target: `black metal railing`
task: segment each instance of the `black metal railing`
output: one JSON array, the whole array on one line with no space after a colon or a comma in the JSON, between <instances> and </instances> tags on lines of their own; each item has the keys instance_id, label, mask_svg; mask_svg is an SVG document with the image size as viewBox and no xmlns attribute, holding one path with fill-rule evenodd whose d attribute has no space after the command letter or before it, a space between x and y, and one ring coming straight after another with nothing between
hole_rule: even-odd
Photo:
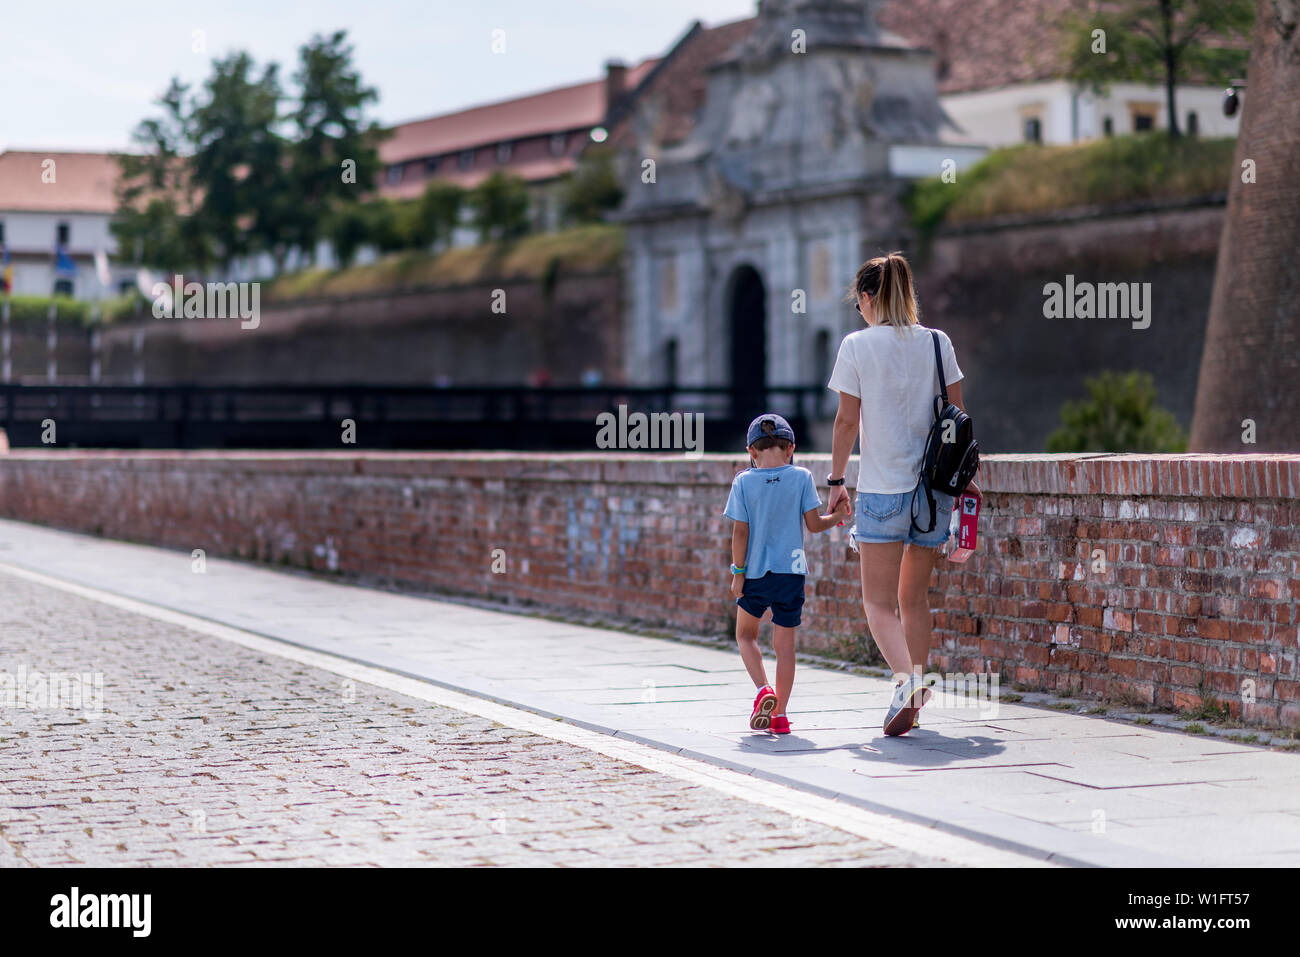
<instances>
[{"instance_id":1,"label":"black metal railing","mask_svg":"<svg viewBox=\"0 0 1300 957\"><path fill-rule=\"evenodd\" d=\"M787 416L797 432L834 413L830 393L821 386L775 387L755 397L747 393L742 403L728 387L547 387L261 386L88 386L0 384L0 422L13 446L41 446L52 430L55 446L127 448L342 448L345 420L353 422L356 447L404 449L530 449L583 450L596 448L597 418L601 413L679 413L703 415L705 450L735 450L749 419L760 411L772 410Z\"/></svg>"}]
</instances>

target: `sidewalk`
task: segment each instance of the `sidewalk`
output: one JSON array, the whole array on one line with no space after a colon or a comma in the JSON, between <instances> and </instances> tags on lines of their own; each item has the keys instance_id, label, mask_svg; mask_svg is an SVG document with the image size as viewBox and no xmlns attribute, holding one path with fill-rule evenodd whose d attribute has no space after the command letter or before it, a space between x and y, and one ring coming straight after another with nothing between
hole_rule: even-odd
<instances>
[{"instance_id":1,"label":"sidewalk","mask_svg":"<svg viewBox=\"0 0 1300 957\"><path fill-rule=\"evenodd\" d=\"M324 582L239 563L208 559L206 575L194 574L189 554L112 542L0 520L0 562L365 663L595 729L1052 861L1066 864L1172 866L1225 865L1293 866L1300 862L1300 756L1089 717L1002 703L995 719L971 709L923 711L924 727L898 739L886 739L879 729L889 694L888 681L801 665L790 713L796 733L784 738L753 734L744 726L753 690L735 653Z\"/></svg>"}]
</instances>

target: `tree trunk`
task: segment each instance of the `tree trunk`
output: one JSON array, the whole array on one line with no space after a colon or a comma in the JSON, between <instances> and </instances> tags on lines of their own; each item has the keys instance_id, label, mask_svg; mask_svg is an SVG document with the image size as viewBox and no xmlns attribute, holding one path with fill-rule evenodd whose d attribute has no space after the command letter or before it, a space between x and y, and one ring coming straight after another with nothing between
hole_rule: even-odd
<instances>
[{"instance_id":1,"label":"tree trunk","mask_svg":"<svg viewBox=\"0 0 1300 957\"><path fill-rule=\"evenodd\" d=\"M1296 0L1259 0L1253 35L1245 98L1202 358L1190 443L1192 451L1300 452L1300 417L1296 413L1293 388L1300 379L1300 193L1295 187L1295 170L1300 169L1300 8ZM1243 164L1253 165L1257 182L1243 182ZM1255 444L1248 444L1250 426L1245 420L1254 422Z\"/></svg>"},{"instance_id":2,"label":"tree trunk","mask_svg":"<svg viewBox=\"0 0 1300 957\"><path fill-rule=\"evenodd\" d=\"M1172 0L1160 0L1164 37L1165 79L1169 136L1174 139L1180 137L1180 130L1176 108L1176 61L1173 42L1173 21Z\"/></svg>"}]
</instances>

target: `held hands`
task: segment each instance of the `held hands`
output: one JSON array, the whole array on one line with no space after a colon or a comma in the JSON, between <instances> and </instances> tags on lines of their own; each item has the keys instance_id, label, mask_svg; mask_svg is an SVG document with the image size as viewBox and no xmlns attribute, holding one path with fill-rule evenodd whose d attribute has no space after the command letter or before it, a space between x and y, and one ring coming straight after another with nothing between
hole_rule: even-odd
<instances>
[{"instance_id":1,"label":"held hands","mask_svg":"<svg viewBox=\"0 0 1300 957\"><path fill-rule=\"evenodd\" d=\"M835 505L830 513L831 517L838 519L841 524L851 516L852 511L849 498L846 496Z\"/></svg>"},{"instance_id":2,"label":"held hands","mask_svg":"<svg viewBox=\"0 0 1300 957\"><path fill-rule=\"evenodd\" d=\"M850 497L846 487L842 485L830 487L829 502L829 509L832 514L839 514L838 509L842 504L845 509L842 517L846 518L851 516L852 510Z\"/></svg>"}]
</instances>

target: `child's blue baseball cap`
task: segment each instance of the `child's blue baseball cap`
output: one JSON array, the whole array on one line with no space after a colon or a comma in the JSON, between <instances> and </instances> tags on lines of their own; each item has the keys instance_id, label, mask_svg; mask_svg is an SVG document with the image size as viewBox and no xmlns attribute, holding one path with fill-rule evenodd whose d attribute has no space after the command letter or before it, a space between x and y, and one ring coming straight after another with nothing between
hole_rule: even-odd
<instances>
[{"instance_id":1,"label":"child's blue baseball cap","mask_svg":"<svg viewBox=\"0 0 1300 957\"><path fill-rule=\"evenodd\" d=\"M755 418L748 427L746 445L751 446L759 439L765 436L787 439L791 442L795 442L795 435L791 426L785 418L775 413L765 413Z\"/></svg>"}]
</instances>

